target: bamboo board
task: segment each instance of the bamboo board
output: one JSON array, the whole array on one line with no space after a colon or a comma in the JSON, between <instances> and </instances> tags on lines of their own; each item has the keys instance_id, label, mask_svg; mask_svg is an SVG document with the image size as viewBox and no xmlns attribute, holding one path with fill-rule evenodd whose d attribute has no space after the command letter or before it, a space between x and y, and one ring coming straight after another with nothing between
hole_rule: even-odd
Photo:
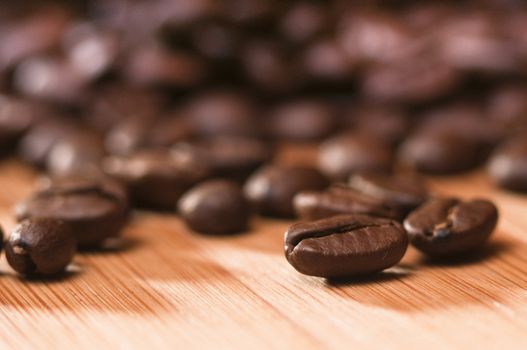
<instances>
[{"instance_id":1,"label":"bamboo board","mask_svg":"<svg viewBox=\"0 0 527 350\"><path fill-rule=\"evenodd\" d=\"M463 176L430 180L436 190L466 197L485 196L496 201L501 211L499 227L488 249L479 258L440 265L432 264L411 248L401 264L372 279L332 285L322 280L300 275L287 264L282 252L283 234L291 222L255 218L249 233L232 237L206 237L189 232L176 217L168 214L137 213L124 233L124 238L115 249L78 255L65 280L24 282L15 276L2 257L0 261L0 348L83 349L167 349L171 348L258 349L364 349L401 349L490 348L527 349L527 197L506 193L493 188L481 171ZM13 227L12 206L30 193L35 174L15 161L6 161L0 164L0 221L6 232ZM284 160L309 161L309 149L301 154L291 151L282 155Z\"/></svg>"}]
</instances>

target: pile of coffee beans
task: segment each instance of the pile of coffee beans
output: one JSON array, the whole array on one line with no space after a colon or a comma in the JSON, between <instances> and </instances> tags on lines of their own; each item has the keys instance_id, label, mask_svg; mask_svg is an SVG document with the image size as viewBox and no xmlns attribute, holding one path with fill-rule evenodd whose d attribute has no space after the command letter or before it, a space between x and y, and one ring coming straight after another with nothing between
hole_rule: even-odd
<instances>
[{"instance_id":1,"label":"pile of coffee beans","mask_svg":"<svg viewBox=\"0 0 527 350\"><path fill-rule=\"evenodd\" d=\"M303 273L332 278L374 273L400 261L409 242L429 256L446 257L471 252L485 243L496 224L498 213L493 204L481 199L446 198L429 192L421 175L454 175L482 167L493 182L507 191L527 192L527 100L527 5L517 0L451 1L419 1L399 0L359 2L336 0L321 1L235 0L118 0L22 1L0 3L0 151L3 156L15 155L49 177L15 211L20 224L7 243L8 260L17 271L27 274L46 274L62 270L74 250L66 232L72 232L78 249L98 249L120 234L134 208L178 213L192 231L222 236L251 230L251 215L305 220L287 231L285 248L288 261ZM283 163L276 157L284 145L317 145L316 158L309 166ZM50 254L61 261L44 263Z\"/></svg>"}]
</instances>

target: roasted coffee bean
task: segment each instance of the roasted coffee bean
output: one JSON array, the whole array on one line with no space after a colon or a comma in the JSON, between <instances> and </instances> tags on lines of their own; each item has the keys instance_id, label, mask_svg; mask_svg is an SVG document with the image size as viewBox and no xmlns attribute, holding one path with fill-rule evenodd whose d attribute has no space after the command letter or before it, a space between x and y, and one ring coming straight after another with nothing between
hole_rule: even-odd
<instances>
[{"instance_id":1,"label":"roasted coffee bean","mask_svg":"<svg viewBox=\"0 0 527 350\"><path fill-rule=\"evenodd\" d=\"M250 205L244 197L241 188L235 183L225 180L212 180L198 185L185 193L179 201L178 206L178 211L182 218L189 227L196 231L208 234L229 234L244 231L247 227L250 214Z\"/></svg>"},{"instance_id":2,"label":"roasted coffee bean","mask_svg":"<svg viewBox=\"0 0 527 350\"><path fill-rule=\"evenodd\" d=\"M210 173L207 165L196 159L178 154L173 154L167 150L150 150L134 153L128 156L119 157L115 156L105 159L103 163L103 170L109 175L123 182L127 187L134 204L148 208L168 210L173 209L181 195L191 187L207 178Z\"/></svg>"},{"instance_id":3,"label":"roasted coffee bean","mask_svg":"<svg viewBox=\"0 0 527 350\"><path fill-rule=\"evenodd\" d=\"M291 3L291 6L280 20L279 27L280 31L287 39L293 43L298 44L306 43L329 28L329 12L325 4L303 1Z\"/></svg>"},{"instance_id":4,"label":"roasted coffee bean","mask_svg":"<svg viewBox=\"0 0 527 350\"><path fill-rule=\"evenodd\" d=\"M64 221L72 227L79 246L83 248L97 248L103 245L106 239L117 236L127 220L128 214L128 205L124 200L122 191L117 190L117 185L110 185L106 182L100 182L96 178L80 180L61 180L37 192L28 199L16 206L16 216L19 221L37 218L50 218Z\"/></svg>"},{"instance_id":5,"label":"roasted coffee bean","mask_svg":"<svg viewBox=\"0 0 527 350\"><path fill-rule=\"evenodd\" d=\"M255 120L256 111L250 99L246 96L240 93L225 91L217 91L199 95L190 101L185 110L186 115L190 123L199 135L206 137L215 136L253 136L258 134L258 126Z\"/></svg>"},{"instance_id":6,"label":"roasted coffee bean","mask_svg":"<svg viewBox=\"0 0 527 350\"><path fill-rule=\"evenodd\" d=\"M471 138L455 133L430 131L417 133L407 139L401 146L399 150L399 161L403 164L421 172L436 174L449 174L462 172L473 168L481 162L482 154L482 147L480 143Z\"/></svg>"},{"instance_id":7,"label":"roasted coffee bean","mask_svg":"<svg viewBox=\"0 0 527 350\"><path fill-rule=\"evenodd\" d=\"M496 150L490 159L487 168L489 174L495 183L504 188L510 190L527 192L527 140L522 136L508 141Z\"/></svg>"},{"instance_id":8,"label":"roasted coffee bean","mask_svg":"<svg viewBox=\"0 0 527 350\"><path fill-rule=\"evenodd\" d=\"M132 84L149 87L163 86L184 88L197 85L205 76L205 66L199 57L185 52L168 51L159 47L141 47L130 53L128 60L123 68L125 76Z\"/></svg>"},{"instance_id":9,"label":"roasted coffee bean","mask_svg":"<svg viewBox=\"0 0 527 350\"><path fill-rule=\"evenodd\" d=\"M493 203L483 200L462 201L452 198L436 198L427 202L410 214L404 222L404 226L409 235L411 243L425 254L435 257L458 255L472 251L484 245L496 226L498 218L498 212Z\"/></svg>"},{"instance_id":10,"label":"roasted coffee bean","mask_svg":"<svg viewBox=\"0 0 527 350\"><path fill-rule=\"evenodd\" d=\"M294 216L293 199L296 194L302 191L311 190L321 190L327 187L328 183L327 179L315 169L306 167L295 166L269 165L259 170L251 176L245 184L244 191L246 196L260 214L268 216L289 218Z\"/></svg>"},{"instance_id":11,"label":"roasted coffee bean","mask_svg":"<svg viewBox=\"0 0 527 350\"><path fill-rule=\"evenodd\" d=\"M44 167L49 157L50 152L56 144L78 129L77 124L72 120L68 118L45 118L29 129L20 141L19 148L19 154L22 159L31 164L40 167Z\"/></svg>"},{"instance_id":12,"label":"roasted coffee bean","mask_svg":"<svg viewBox=\"0 0 527 350\"><path fill-rule=\"evenodd\" d=\"M392 151L388 145L370 135L360 134L346 134L334 137L326 141L320 146L318 156L318 164L321 171L334 180L345 181L352 173L359 172L386 172L390 170L392 166Z\"/></svg>"},{"instance_id":13,"label":"roasted coffee bean","mask_svg":"<svg viewBox=\"0 0 527 350\"><path fill-rule=\"evenodd\" d=\"M285 255L290 264L298 271L307 275L329 278L344 278L370 274L384 270L398 263L405 253L408 245L407 235L402 225L392 220L361 215L341 215L317 221L293 225L285 234Z\"/></svg>"},{"instance_id":14,"label":"roasted coffee bean","mask_svg":"<svg viewBox=\"0 0 527 350\"><path fill-rule=\"evenodd\" d=\"M393 174L371 173L358 173L351 176L348 183L350 187L361 193L372 197L382 201L406 214L419 206L428 199L429 195L427 187L423 179L416 175L410 174Z\"/></svg>"},{"instance_id":15,"label":"roasted coffee bean","mask_svg":"<svg viewBox=\"0 0 527 350\"><path fill-rule=\"evenodd\" d=\"M104 142L101 136L97 133L80 127L78 130L70 132L62 139L56 142L50 149L46 164L47 171L54 175L61 176L75 174L79 174L100 173L100 164L105 154Z\"/></svg>"},{"instance_id":16,"label":"roasted coffee bean","mask_svg":"<svg viewBox=\"0 0 527 350\"><path fill-rule=\"evenodd\" d=\"M270 135L281 140L292 141L316 141L328 136L337 128L337 122L335 112L330 105L321 101L316 101L306 100L304 101L293 101L279 107L271 113L269 120L266 121Z\"/></svg>"},{"instance_id":17,"label":"roasted coffee bean","mask_svg":"<svg viewBox=\"0 0 527 350\"><path fill-rule=\"evenodd\" d=\"M356 64L333 39L327 38L317 40L312 44L303 52L301 64L305 72L313 79L315 84L318 82L335 82L337 83L349 81L356 68Z\"/></svg>"},{"instance_id":18,"label":"roasted coffee bean","mask_svg":"<svg viewBox=\"0 0 527 350\"><path fill-rule=\"evenodd\" d=\"M399 144L407 135L411 127L408 119L401 109L395 106L361 105L363 106L352 106L352 111L349 116L351 124L356 132L360 134L370 135L375 138L381 140L387 144L393 146Z\"/></svg>"},{"instance_id":19,"label":"roasted coffee bean","mask_svg":"<svg viewBox=\"0 0 527 350\"><path fill-rule=\"evenodd\" d=\"M201 161L208 166L213 177L226 178L238 181L244 181L256 170L261 166L271 161L274 155L274 148L267 143L258 139L243 137L224 137L215 137L192 143L183 143L177 144L172 148L173 154L178 154Z\"/></svg>"},{"instance_id":20,"label":"roasted coffee bean","mask_svg":"<svg viewBox=\"0 0 527 350\"><path fill-rule=\"evenodd\" d=\"M55 275L65 271L66 267L70 264L76 252L76 247L77 243L75 237L72 227L64 222L59 220L46 218L32 218L21 222L11 233L6 244L6 257L9 264L15 271L23 275L31 276L36 275Z\"/></svg>"},{"instance_id":21,"label":"roasted coffee bean","mask_svg":"<svg viewBox=\"0 0 527 350\"><path fill-rule=\"evenodd\" d=\"M523 127L527 126L527 87L520 85L507 85L497 89L489 98L486 110L488 115L491 120L497 121L507 127Z\"/></svg>"},{"instance_id":22,"label":"roasted coffee bean","mask_svg":"<svg viewBox=\"0 0 527 350\"><path fill-rule=\"evenodd\" d=\"M371 216L382 217L400 220L404 218L405 210L400 206L394 205L385 201L379 196L373 196L369 194L360 192L350 187L343 185L333 185L329 189L320 192L314 191L303 191L296 195L293 202L295 210L299 217L305 220L316 220L342 214L363 214Z\"/></svg>"}]
</instances>

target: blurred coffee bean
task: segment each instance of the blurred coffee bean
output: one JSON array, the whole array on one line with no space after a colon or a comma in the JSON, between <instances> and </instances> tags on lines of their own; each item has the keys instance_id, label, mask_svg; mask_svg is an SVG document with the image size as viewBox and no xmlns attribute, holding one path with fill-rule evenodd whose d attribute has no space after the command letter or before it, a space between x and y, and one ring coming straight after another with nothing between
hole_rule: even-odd
<instances>
[{"instance_id":1,"label":"blurred coffee bean","mask_svg":"<svg viewBox=\"0 0 527 350\"><path fill-rule=\"evenodd\" d=\"M412 104L419 104L431 101L452 93L459 84L460 78L459 74L451 67L433 57L422 56L424 57L412 57L387 65L379 65L368 70L366 73L362 86L363 91L367 98L388 102Z\"/></svg>"},{"instance_id":2,"label":"blurred coffee bean","mask_svg":"<svg viewBox=\"0 0 527 350\"><path fill-rule=\"evenodd\" d=\"M211 180L198 185L185 193L179 201L178 206L178 211L182 218L189 227L196 231L208 234L229 234L241 232L247 229L250 213L250 205L244 197L241 189L238 184L225 180Z\"/></svg>"},{"instance_id":3,"label":"blurred coffee bean","mask_svg":"<svg viewBox=\"0 0 527 350\"><path fill-rule=\"evenodd\" d=\"M400 161L404 166L408 166L420 172L435 174L450 174L457 173L469 170L478 165L481 161L482 147L480 143L472 138L456 133L436 131L430 131L426 132L419 132L409 137L400 147L398 156Z\"/></svg>"},{"instance_id":4,"label":"blurred coffee bean","mask_svg":"<svg viewBox=\"0 0 527 350\"><path fill-rule=\"evenodd\" d=\"M196 184L206 179L210 175L207 166L198 160L180 155L175 155L166 150L150 150L138 152L127 156L115 156L105 159L103 163L103 170L108 174L126 185L134 204L147 208L167 210L173 209L183 193Z\"/></svg>"},{"instance_id":5,"label":"blurred coffee bean","mask_svg":"<svg viewBox=\"0 0 527 350\"><path fill-rule=\"evenodd\" d=\"M511 84L500 87L491 95L486 109L488 115L491 119L504 124L507 127L527 127L527 87L520 85L515 85Z\"/></svg>"},{"instance_id":6,"label":"blurred coffee bean","mask_svg":"<svg viewBox=\"0 0 527 350\"><path fill-rule=\"evenodd\" d=\"M327 140L320 145L318 156L318 165L322 172L334 180L346 180L350 174L357 172L388 172L392 167L393 154L389 146L383 142L370 135L364 134L343 134Z\"/></svg>"},{"instance_id":7,"label":"blurred coffee bean","mask_svg":"<svg viewBox=\"0 0 527 350\"><path fill-rule=\"evenodd\" d=\"M294 217L293 199L295 195L302 191L311 190L321 190L328 186L328 181L323 175L313 168L294 166L274 165L270 165L262 168L251 176L246 183L244 188L244 192L246 196L253 205L258 213L267 216L287 218Z\"/></svg>"},{"instance_id":8,"label":"blurred coffee bean","mask_svg":"<svg viewBox=\"0 0 527 350\"><path fill-rule=\"evenodd\" d=\"M0 25L0 70L16 65L21 61L31 56L53 48L59 45L63 32L67 26L71 19L71 13L64 7L47 5L38 7L34 10L24 11L22 17L14 16L5 21Z\"/></svg>"},{"instance_id":9,"label":"blurred coffee bean","mask_svg":"<svg viewBox=\"0 0 527 350\"><path fill-rule=\"evenodd\" d=\"M401 212L405 214L416 208L429 198L429 193L426 185L423 179L417 175L413 174L395 174L373 173L356 173L351 176L348 182L348 186L361 193L367 195L382 201L388 205L396 208Z\"/></svg>"},{"instance_id":10,"label":"blurred coffee bean","mask_svg":"<svg viewBox=\"0 0 527 350\"><path fill-rule=\"evenodd\" d=\"M221 6L220 14L230 21L231 21L240 26L246 26L254 28L268 24L273 18L280 6L276 1L272 0L223 0Z\"/></svg>"},{"instance_id":11,"label":"blurred coffee bean","mask_svg":"<svg viewBox=\"0 0 527 350\"><path fill-rule=\"evenodd\" d=\"M254 136L260 132L255 119L257 112L251 100L245 95L241 93L226 91L216 91L198 95L191 100L183 112L191 125L199 135L205 136L235 135L240 136Z\"/></svg>"},{"instance_id":12,"label":"blurred coffee bean","mask_svg":"<svg viewBox=\"0 0 527 350\"><path fill-rule=\"evenodd\" d=\"M289 102L278 107L272 111L266 121L268 131L272 137L286 141L316 141L328 136L336 130L337 126L337 118L336 113L332 106L324 101L310 100L298 100Z\"/></svg>"},{"instance_id":13,"label":"blurred coffee bean","mask_svg":"<svg viewBox=\"0 0 527 350\"><path fill-rule=\"evenodd\" d=\"M301 68L293 58L289 48L280 43L268 40L253 40L243 47L241 53L241 61L244 71L251 83L264 92L278 94L292 91L303 84L300 68Z\"/></svg>"},{"instance_id":14,"label":"blurred coffee bean","mask_svg":"<svg viewBox=\"0 0 527 350\"><path fill-rule=\"evenodd\" d=\"M192 41L192 45L198 53L209 59L222 61L234 59L238 52L243 33L237 31L235 26L224 21L212 20L208 20L199 22L193 25L190 34L190 40Z\"/></svg>"},{"instance_id":15,"label":"blurred coffee bean","mask_svg":"<svg viewBox=\"0 0 527 350\"><path fill-rule=\"evenodd\" d=\"M202 162L208 166L213 177L227 178L232 180L241 181L245 181L256 169L272 160L274 155L274 148L267 143L258 139L243 137L230 137L225 136L221 137L208 138L198 142L176 144L172 150L173 154L175 154Z\"/></svg>"},{"instance_id":16,"label":"blurred coffee bean","mask_svg":"<svg viewBox=\"0 0 527 350\"><path fill-rule=\"evenodd\" d=\"M358 106L352 106L349 114L349 118L354 129L357 133L362 134L371 135L389 145L396 145L402 141L406 136L411 128L411 124L408 117L397 106L367 105L360 105Z\"/></svg>"},{"instance_id":17,"label":"blurred coffee bean","mask_svg":"<svg viewBox=\"0 0 527 350\"><path fill-rule=\"evenodd\" d=\"M281 33L286 39L295 44L301 44L311 40L328 29L330 25L330 16L326 4L307 1L298 1L291 4L289 8L280 20L279 27Z\"/></svg>"},{"instance_id":18,"label":"blurred coffee bean","mask_svg":"<svg viewBox=\"0 0 527 350\"><path fill-rule=\"evenodd\" d=\"M451 198L435 198L427 202L409 215L403 224L413 245L424 253L433 257L461 256L482 247L493 232L498 220L498 211L494 204L485 200L473 200L464 202Z\"/></svg>"},{"instance_id":19,"label":"blurred coffee bean","mask_svg":"<svg viewBox=\"0 0 527 350\"><path fill-rule=\"evenodd\" d=\"M48 117L52 112L51 108L46 105L32 101L22 99L7 95L0 95L0 150L6 150L13 146L26 131L42 119Z\"/></svg>"},{"instance_id":20,"label":"blurred coffee bean","mask_svg":"<svg viewBox=\"0 0 527 350\"><path fill-rule=\"evenodd\" d=\"M405 213L400 207L395 206L381 198L373 196L367 193L363 193L344 185L333 185L325 191L302 191L295 196L293 202L295 210L299 217L305 220L316 220L343 214L358 214L402 220Z\"/></svg>"},{"instance_id":21,"label":"blurred coffee bean","mask_svg":"<svg viewBox=\"0 0 527 350\"><path fill-rule=\"evenodd\" d=\"M78 130L72 131L56 142L50 149L46 164L46 168L49 173L57 176L61 175L63 176L73 174L98 174L100 171L100 163L105 154L105 150L102 136L95 132L80 127Z\"/></svg>"},{"instance_id":22,"label":"blurred coffee bean","mask_svg":"<svg viewBox=\"0 0 527 350\"><path fill-rule=\"evenodd\" d=\"M324 82L347 82L351 80L353 74L356 69L356 62L350 58L336 42L332 39L325 38L313 42L302 54L302 69L314 80Z\"/></svg>"},{"instance_id":23,"label":"blurred coffee bean","mask_svg":"<svg viewBox=\"0 0 527 350\"><path fill-rule=\"evenodd\" d=\"M61 220L70 225L81 248L98 248L109 238L117 236L127 220L128 214L128 206L123 203L122 196L112 188L99 184L96 180L89 182L59 182L58 186L52 185L48 188L36 193L16 207L16 216L19 222L26 219L45 218Z\"/></svg>"},{"instance_id":24,"label":"blurred coffee bean","mask_svg":"<svg viewBox=\"0 0 527 350\"><path fill-rule=\"evenodd\" d=\"M165 86L185 88L197 85L205 77L205 66L198 57L190 53L164 49L160 47L150 46L143 46L131 52L124 66L124 74L130 83L140 86Z\"/></svg>"},{"instance_id":25,"label":"blurred coffee bean","mask_svg":"<svg viewBox=\"0 0 527 350\"><path fill-rule=\"evenodd\" d=\"M18 151L21 158L25 161L33 165L40 167L45 167L49 155L54 146L68 135L75 133L79 126L71 118L59 117L54 117L52 118L45 118L30 128L20 141Z\"/></svg>"},{"instance_id":26,"label":"blurred coffee bean","mask_svg":"<svg viewBox=\"0 0 527 350\"><path fill-rule=\"evenodd\" d=\"M527 192L527 141L523 136L519 136L508 141L498 148L491 157L487 166L487 170L493 181L501 187L510 190Z\"/></svg>"},{"instance_id":27,"label":"blurred coffee bean","mask_svg":"<svg viewBox=\"0 0 527 350\"><path fill-rule=\"evenodd\" d=\"M78 70L62 57L46 56L34 56L20 63L14 72L13 83L15 88L22 94L32 98L64 104L79 104L86 98L85 91L88 82L82 74Z\"/></svg>"},{"instance_id":28,"label":"blurred coffee bean","mask_svg":"<svg viewBox=\"0 0 527 350\"><path fill-rule=\"evenodd\" d=\"M68 28L64 35L63 42L63 46L67 56L72 65L86 78L90 80L98 78L109 70L115 64L119 54L120 48L119 36L116 32L97 27L87 22L79 22Z\"/></svg>"}]
</instances>

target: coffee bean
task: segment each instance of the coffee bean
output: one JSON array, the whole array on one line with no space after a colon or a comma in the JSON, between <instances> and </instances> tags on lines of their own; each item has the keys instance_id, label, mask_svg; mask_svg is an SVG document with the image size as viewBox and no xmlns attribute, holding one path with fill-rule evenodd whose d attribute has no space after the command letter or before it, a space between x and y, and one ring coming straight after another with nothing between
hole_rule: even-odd
<instances>
[{"instance_id":1,"label":"coffee bean","mask_svg":"<svg viewBox=\"0 0 527 350\"><path fill-rule=\"evenodd\" d=\"M51 147L46 164L47 169L51 174L63 176L73 174L78 174L99 173L100 166L99 165L105 154L103 139L99 134L83 128L79 129L66 135L63 139L58 141Z\"/></svg>"},{"instance_id":2,"label":"coffee bean","mask_svg":"<svg viewBox=\"0 0 527 350\"><path fill-rule=\"evenodd\" d=\"M244 191L246 196L260 214L268 216L289 218L294 216L293 199L296 194L302 191L309 190L320 190L327 187L328 183L327 179L315 169L307 167L275 165L269 165L259 170L251 176L245 184Z\"/></svg>"},{"instance_id":3,"label":"coffee bean","mask_svg":"<svg viewBox=\"0 0 527 350\"><path fill-rule=\"evenodd\" d=\"M381 198L372 196L366 193L362 193L354 189L344 185L333 185L329 189L320 192L314 191L303 191L296 195L293 202L295 210L299 217L305 220L316 220L342 214L365 214L371 216L390 218L398 220L402 220L405 213L402 208L385 201Z\"/></svg>"},{"instance_id":4,"label":"coffee bean","mask_svg":"<svg viewBox=\"0 0 527 350\"><path fill-rule=\"evenodd\" d=\"M257 169L261 166L271 161L274 155L274 148L267 143L258 139L245 137L232 137L225 136L221 137L214 137L191 143L183 143L177 144L172 148L173 154L180 154L183 156L193 158L207 164L213 177L227 178L238 181L244 181Z\"/></svg>"},{"instance_id":5,"label":"coffee bean","mask_svg":"<svg viewBox=\"0 0 527 350\"><path fill-rule=\"evenodd\" d=\"M274 110L266 123L270 134L274 137L282 140L291 141L316 141L328 136L337 128L337 122L335 112L330 105L321 101L315 101L309 100L301 101L299 100L280 106Z\"/></svg>"},{"instance_id":6,"label":"coffee bean","mask_svg":"<svg viewBox=\"0 0 527 350\"><path fill-rule=\"evenodd\" d=\"M325 4L302 1L293 3L281 19L279 25L280 32L290 41L296 44L300 44L308 42L329 28L329 12Z\"/></svg>"},{"instance_id":7,"label":"coffee bean","mask_svg":"<svg viewBox=\"0 0 527 350\"><path fill-rule=\"evenodd\" d=\"M352 74L356 68L356 64L332 38L324 38L316 41L305 50L302 55L302 66L306 73L313 79L315 84L318 82L337 82L337 83L349 81Z\"/></svg>"},{"instance_id":8,"label":"coffee bean","mask_svg":"<svg viewBox=\"0 0 527 350\"><path fill-rule=\"evenodd\" d=\"M19 146L19 154L22 159L31 164L40 167L44 167L49 157L50 152L56 144L78 129L78 125L74 121L69 118L46 118L32 126L21 140Z\"/></svg>"},{"instance_id":9,"label":"coffee bean","mask_svg":"<svg viewBox=\"0 0 527 350\"><path fill-rule=\"evenodd\" d=\"M127 187L134 204L147 208L167 210L173 209L176 203L183 193L194 185L208 178L210 173L208 166L195 159L178 154L173 154L167 150L146 150L126 156L114 156L103 160L103 170L109 175L124 183Z\"/></svg>"},{"instance_id":10,"label":"coffee bean","mask_svg":"<svg viewBox=\"0 0 527 350\"><path fill-rule=\"evenodd\" d=\"M425 254L436 257L459 255L478 249L485 244L496 226L498 218L498 212L493 203L485 200L478 200L462 201L452 198L436 198L427 202L410 214L404 222L404 226L409 235L411 243Z\"/></svg>"},{"instance_id":11,"label":"coffee bean","mask_svg":"<svg viewBox=\"0 0 527 350\"><path fill-rule=\"evenodd\" d=\"M198 185L185 193L179 201L178 206L178 210L185 223L192 229L199 232L210 234L228 234L240 232L246 230L250 214L250 208L249 204L243 195L241 188L235 183L225 180L212 180Z\"/></svg>"},{"instance_id":12,"label":"coffee bean","mask_svg":"<svg viewBox=\"0 0 527 350\"><path fill-rule=\"evenodd\" d=\"M391 220L360 215L341 215L317 221L293 225L285 234L285 255L290 264L298 271L304 274L328 278L344 278L375 273L388 268L398 263L402 258L408 246L408 237L401 224Z\"/></svg>"},{"instance_id":13,"label":"coffee bean","mask_svg":"<svg viewBox=\"0 0 527 350\"><path fill-rule=\"evenodd\" d=\"M351 176L349 182L349 186L359 192L382 201L395 208L402 213L406 214L419 206L428 199L429 195L427 187L423 179L416 175L408 174L398 174L366 173L358 173Z\"/></svg>"},{"instance_id":14,"label":"coffee bean","mask_svg":"<svg viewBox=\"0 0 527 350\"><path fill-rule=\"evenodd\" d=\"M389 145L394 146L400 143L407 135L411 127L408 119L401 109L396 106L388 106L370 105L367 104L359 106L352 106L349 118L354 130L359 134L371 135L373 137L380 140Z\"/></svg>"},{"instance_id":15,"label":"coffee bean","mask_svg":"<svg viewBox=\"0 0 527 350\"><path fill-rule=\"evenodd\" d=\"M50 218L64 221L72 227L79 246L83 248L96 248L101 246L107 238L118 236L128 217L128 207L124 200L122 190L117 190L117 185L111 185L94 178L90 179L70 179L60 180L37 192L28 199L16 206L16 216L19 221L37 218Z\"/></svg>"},{"instance_id":16,"label":"coffee bean","mask_svg":"<svg viewBox=\"0 0 527 350\"><path fill-rule=\"evenodd\" d=\"M491 157L487 166L487 170L493 181L503 188L515 191L520 191L527 192L527 140L522 136L512 139L498 148Z\"/></svg>"},{"instance_id":17,"label":"coffee bean","mask_svg":"<svg viewBox=\"0 0 527 350\"><path fill-rule=\"evenodd\" d=\"M255 120L256 111L251 100L247 96L240 93L229 91L215 91L196 96L190 101L184 110L189 122L199 135L207 137L216 136L254 136L258 134L258 126Z\"/></svg>"},{"instance_id":18,"label":"coffee bean","mask_svg":"<svg viewBox=\"0 0 527 350\"><path fill-rule=\"evenodd\" d=\"M513 128L516 126L523 126L527 125L527 88L522 85L506 85L499 88L490 96L486 110L490 119L502 123L504 126Z\"/></svg>"},{"instance_id":19,"label":"coffee bean","mask_svg":"<svg viewBox=\"0 0 527 350\"><path fill-rule=\"evenodd\" d=\"M357 172L380 172L389 171L392 166L392 153L389 146L369 135L361 134L344 134L330 139L321 144L318 155L318 165L322 172L332 179L342 181L346 180L350 174Z\"/></svg>"},{"instance_id":20,"label":"coffee bean","mask_svg":"<svg viewBox=\"0 0 527 350\"><path fill-rule=\"evenodd\" d=\"M72 227L60 220L45 218L32 218L21 222L11 233L6 244L6 257L9 264L15 271L21 274L30 276L35 275L54 275L63 272L72 260L76 250L76 240Z\"/></svg>"},{"instance_id":21,"label":"coffee bean","mask_svg":"<svg viewBox=\"0 0 527 350\"><path fill-rule=\"evenodd\" d=\"M430 131L426 132L417 133L407 139L400 147L398 156L401 163L414 169L422 172L434 174L448 174L457 173L472 169L481 162L482 147L480 143L471 138L455 133Z\"/></svg>"}]
</instances>

